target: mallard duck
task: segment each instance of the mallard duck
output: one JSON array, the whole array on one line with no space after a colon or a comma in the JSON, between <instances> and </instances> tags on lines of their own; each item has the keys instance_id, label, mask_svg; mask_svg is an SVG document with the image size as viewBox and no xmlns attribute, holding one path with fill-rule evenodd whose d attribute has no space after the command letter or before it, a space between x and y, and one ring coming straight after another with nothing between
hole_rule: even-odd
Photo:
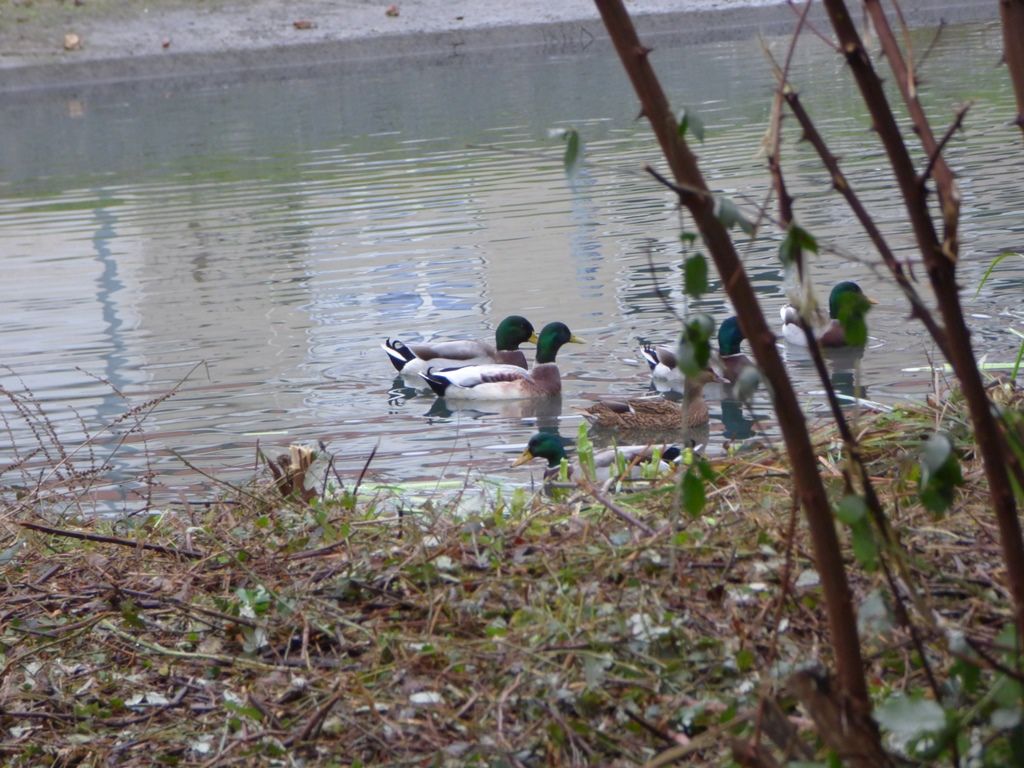
<instances>
[{"instance_id":1,"label":"mallard duck","mask_svg":"<svg viewBox=\"0 0 1024 768\"><path fill-rule=\"evenodd\" d=\"M720 361L724 379L731 384L735 384L740 374L747 367L755 365L748 356L741 352L741 344L745 337L735 316L731 316L723 321L718 330L718 356Z\"/></svg>"},{"instance_id":2,"label":"mallard duck","mask_svg":"<svg viewBox=\"0 0 1024 768\"><path fill-rule=\"evenodd\" d=\"M651 371L652 381L657 389L673 389L681 392L683 386L683 376L679 369L675 350L667 345L655 346L646 344L641 347L641 354L647 362Z\"/></svg>"},{"instance_id":3,"label":"mallard duck","mask_svg":"<svg viewBox=\"0 0 1024 768\"><path fill-rule=\"evenodd\" d=\"M742 369L753 364L751 360L740 351L740 345L745 338L735 316L730 316L720 326L718 332L718 354L723 371L723 378L730 384L734 383ZM676 352L672 347L665 345L660 346L642 345L641 353L651 369L652 380L656 389L680 391L684 390L684 377L678 366Z\"/></svg>"},{"instance_id":4,"label":"mallard duck","mask_svg":"<svg viewBox=\"0 0 1024 768\"><path fill-rule=\"evenodd\" d=\"M834 286L829 295L829 321L825 326L817 330L816 336L819 344L824 347L841 347L848 346L843 328L838 319L839 309L842 297L849 294L864 294L858 283L851 281L843 281ZM807 347L807 339L800 326L798 309L787 303L779 310L782 323L782 335L785 341L796 346ZM874 300L868 298L867 300L874 305Z\"/></svg>"},{"instance_id":5,"label":"mallard duck","mask_svg":"<svg viewBox=\"0 0 1024 768\"><path fill-rule=\"evenodd\" d=\"M660 471L668 470L670 463L679 459L681 452L677 446L668 445L664 446L630 446L594 452L594 467L599 479L606 479L619 471L619 467L624 466L630 470L630 476L636 476L634 472L642 464L652 461L657 450L660 456ZM540 432L533 435L530 439L526 448L511 466L516 467L527 463L536 458L547 458L548 464L544 474L545 480L552 480L558 476L561 462L566 456L562 439L556 434ZM569 478L583 475L577 460L569 463Z\"/></svg>"},{"instance_id":6,"label":"mallard duck","mask_svg":"<svg viewBox=\"0 0 1024 768\"><path fill-rule=\"evenodd\" d=\"M399 340L388 338L382 346L396 370L404 377L415 377L433 367L439 369L462 367L472 365L499 364L512 365L525 370L528 366L527 360L519 345L527 342L536 343L537 336L531 323L523 316L513 315L503 319L495 331L495 345L475 340L461 340L426 343L406 344Z\"/></svg>"},{"instance_id":7,"label":"mallard duck","mask_svg":"<svg viewBox=\"0 0 1024 768\"><path fill-rule=\"evenodd\" d=\"M706 384L719 379L713 371L706 370L695 377L687 377L682 402L678 404L660 397L602 400L583 410L582 415L593 427L606 430L650 430L654 431L694 429L708 425L709 413L703 391Z\"/></svg>"},{"instance_id":8,"label":"mallard duck","mask_svg":"<svg viewBox=\"0 0 1024 768\"><path fill-rule=\"evenodd\" d=\"M558 350L566 343L584 343L562 322L553 322L545 326L538 335L536 361L534 368L528 371L512 365L475 365L459 368L439 369L432 366L421 376L438 396L455 399L508 400L555 396L561 393L561 379L559 370L555 361Z\"/></svg>"}]
</instances>

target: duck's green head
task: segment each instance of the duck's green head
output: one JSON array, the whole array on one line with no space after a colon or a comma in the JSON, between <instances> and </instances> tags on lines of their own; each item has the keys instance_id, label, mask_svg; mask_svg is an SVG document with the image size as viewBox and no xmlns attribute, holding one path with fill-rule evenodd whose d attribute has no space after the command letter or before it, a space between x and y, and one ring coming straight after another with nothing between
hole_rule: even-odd
<instances>
[{"instance_id":1,"label":"duck's green head","mask_svg":"<svg viewBox=\"0 0 1024 768\"><path fill-rule=\"evenodd\" d=\"M502 320L495 331L497 350L517 350L520 344L527 342L536 343L538 338L533 326L526 318L516 315L511 315Z\"/></svg>"},{"instance_id":2,"label":"duck's green head","mask_svg":"<svg viewBox=\"0 0 1024 768\"><path fill-rule=\"evenodd\" d=\"M852 300L845 297L862 296L868 302L872 304L877 302L865 296L861 288L856 282L850 281L844 281L835 285L830 294L829 301L829 314L831 319L838 319L840 311L844 302Z\"/></svg>"},{"instance_id":3,"label":"duck's green head","mask_svg":"<svg viewBox=\"0 0 1024 768\"><path fill-rule=\"evenodd\" d=\"M558 322L553 322L544 326L538 337L536 361L538 364L555 362L558 350L566 343L584 343L582 339L576 337L564 323Z\"/></svg>"},{"instance_id":4,"label":"duck's green head","mask_svg":"<svg viewBox=\"0 0 1024 768\"><path fill-rule=\"evenodd\" d=\"M718 342L720 355L725 356L735 355L740 353L740 346L745 337L735 316L731 316L722 322L718 332Z\"/></svg>"},{"instance_id":5,"label":"duck's green head","mask_svg":"<svg viewBox=\"0 0 1024 768\"><path fill-rule=\"evenodd\" d=\"M536 433L530 439L526 448L513 464L514 467L527 463L533 459L539 457L547 459L549 468L559 466L562 460L566 456L562 440L557 434L547 433Z\"/></svg>"}]
</instances>

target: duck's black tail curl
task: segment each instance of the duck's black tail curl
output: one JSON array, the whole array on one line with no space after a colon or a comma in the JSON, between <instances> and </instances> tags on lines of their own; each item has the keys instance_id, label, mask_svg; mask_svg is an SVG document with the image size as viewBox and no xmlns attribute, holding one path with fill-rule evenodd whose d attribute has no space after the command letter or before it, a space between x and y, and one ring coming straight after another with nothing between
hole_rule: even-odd
<instances>
[{"instance_id":1,"label":"duck's black tail curl","mask_svg":"<svg viewBox=\"0 0 1024 768\"><path fill-rule=\"evenodd\" d=\"M442 376L434 374L434 370L431 366L426 373L420 373L420 375L427 383L433 391L438 397L444 397L446 390L450 383L450 381Z\"/></svg>"},{"instance_id":2,"label":"duck's black tail curl","mask_svg":"<svg viewBox=\"0 0 1024 768\"><path fill-rule=\"evenodd\" d=\"M401 372L407 363L415 358L414 354L404 343L397 339L393 341L388 337L382 347L388 355L391 362L397 371Z\"/></svg>"},{"instance_id":3,"label":"duck's black tail curl","mask_svg":"<svg viewBox=\"0 0 1024 768\"><path fill-rule=\"evenodd\" d=\"M651 371L654 371L659 362L658 355L654 347L648 344L643 344L641 348L641 352Z\"/></svg>"},{"instance_id":4,"label":"duck's black tail curl","mask_svg":"<svg viewBox=\"0 0 1024 768\"><path fill-rule=\"evenodd\" d=\"M667 462L675 462L681 458L682 453L679 447L675 445L669 445L662 451L661 460Z\"/></svg>"}]
</instances>

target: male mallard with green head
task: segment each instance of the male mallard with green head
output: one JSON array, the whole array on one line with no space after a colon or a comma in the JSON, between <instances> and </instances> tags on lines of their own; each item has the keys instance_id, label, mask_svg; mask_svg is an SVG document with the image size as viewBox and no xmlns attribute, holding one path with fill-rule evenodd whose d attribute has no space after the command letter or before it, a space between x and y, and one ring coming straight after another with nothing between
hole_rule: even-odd
<instances>
[{"instance_id":1,"label":"male mallard with green head","mask_svg":"<svg viewBox=\"0 0 1024 768\"><path fill-rule=\"evenodd\" d=\"M433 367L440 369L460 367L471 365L498 364L512 365L524 369L528 367L526 357L518 346L523 343L537 343L537 336L531 323L523 316L513 315L503 319L495 331L495 345L475 340L461 340L426 343L406 344L397 339L388 338L382 346L396 370L404 377L415 377Z\"/></svg>"},{"instance_id":2,"label":"male mallard with green head","mask_svg":"<svg viewBox=\"0 0 1024 768\"><path fill-rule=\"evenodd\" d=\"M538 335L536 363L530 372L512 365L475 365L452 369L439 369L432 366L421 376L438 396L452 399L507 400L555 396L561 393L561 379L559 370L555 361L558 350L566 343L583 343L563 322L553 322L545 326Z\"/></svg>"},{"instance_id":3,"label":"male mallard with green head","mask_svg":"<svg viewBox=\"0 0 1024 768\"><path fill-rule=\"evenodd\" d=\"M740 345L745 338L735 316L731 316L722 323L718 331L718 356L721 361L724 379L731 384L735 382L743 368L753 365L752 361L740 351ZM641 353L651 369L652 381L658 389L671 389L675 391L684 391L684 378L678 367L676 351L667 345L655 346L645 344L641 349Z\"/></svg>"},{"instance_id":4,"label":"male mallard with green head","mask_svg":"<svg viewBox=\"0 0 1024 768\"><path fill-rule=\"evenodd\" d=\"M730 384L735 384L741 372L746 368L754 365L753 361L741 351L741 343L745 338L736 316L731 316L723 321L718 330L718 355L721 365L724 379Z\"/></svg>"},{"instance_id":5,"label":"male mallard with green head","mask_svg":"<svg viewBox=\"0 0 1024 768\"><path fill-rule=\"evenodd\" d=\"M641 465L652 461L656 453L661 457L659 467L663 472L669 468L669 463L678 460L682 452L677 446L668 445L659 447L649 446L631 446L594 452L594 466L598 479L603 480L618 472L618 468L623 465L632 471ZM535 433L530 439L526 448L511 466L516 467L527 463L536 458L545 458L548 463L544 475L546 481L557 477L561 462L566 456L563 440L556 433ZM578 477L583 474L578 462L575 460L569 463L569 477Z\"/></svg>"},{"instance_id":6,"label":"male mallard with green head","mask_svg":"<svg viewBox=\"0 0 1024 768\"><path fill-rule=\"evenodd\" d=\"M848 346L844 330L838 319L841 306L847 296L859 295L864 296L863 291L857 283L852 281L843 281L834 286L830 293L829 302L829 321L822 329L816 329L816 337L821 346L834 348ZM799 323L799 313L796 307L786 303L780 310L782 322L782 335L785 341L795 346L807 347L807 340ZM872 304L878 303L871 299L865 297Z\"/></svg>"}]
</instances>

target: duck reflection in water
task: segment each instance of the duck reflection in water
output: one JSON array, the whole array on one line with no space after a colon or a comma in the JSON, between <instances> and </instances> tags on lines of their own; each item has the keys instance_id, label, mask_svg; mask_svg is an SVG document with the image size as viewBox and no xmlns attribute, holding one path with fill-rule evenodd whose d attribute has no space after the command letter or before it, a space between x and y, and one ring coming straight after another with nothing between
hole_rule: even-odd
<instances>
[{"instance_id":1,"label":"duck reflection in water","mask_svg":"<svg viewBox=\"0 0 1024 768\"><path fill-rule=\"evenodd\" d=\"M449 401L444 398L436 398L424 415L429 418L449 419L455 417L477 419L490 416L497 416L503 419L535 421L538 431L558 433L559 419L562 412L562 396L555 396L533 400Z\"/></svg>"},{"instance_id":2,"label":"duck reflection in water","mask_svg":"<svg viewBox=\"0 0 1024 768\"><path fill-rule=\"evenodd\" d=\"M394 380L391 387L388 392L388 405L395 407L404 407L409 400L422 396L422 392L408 385L403 377L399 375Z\"/></svg>"},{"instance_id":3,"label":"duck reflection in water","mask_svg":"<svg viewBox=\"0 0 1024 768\"><path fill-rule=\"evenodd\" d=\"M834 391L840 396L840 404L845 407L855 404L858 399L868 399L868 389L862 378L860 363L863 357L864 349L850 348L827 350L825 357L831 364L832 369L830 379Z\"/></svg>"},{"instance_id":4,"label":"duck reflection in water","mask_svg":"<svg viewBox=\"0 0 1024 768\"><path fill-rule=\"evenodd\" d=\"M829 375L830 383L839 396L840 404L845 407L852 405L859 399L868 399L868 388L863 379L860 365L866 349L853 347L823 349L822 354L830 370ZM816 379L813 361L807 348L787 345L785 351L787 367L805 371L807 376Z\"/></svg>"},{"instance_id":5,"label":"duck reflection in water","mask_svg":"<svg viewBox=\"0 0 1024 768\"><path fill-rule=\"evenodd\" d=\"M728 440L744 440L754 436L756 419L745 411L743 403L737 399L723 398L721 402L721 419L724 426L723 437Z\"/></svg>"}]
</instances>

